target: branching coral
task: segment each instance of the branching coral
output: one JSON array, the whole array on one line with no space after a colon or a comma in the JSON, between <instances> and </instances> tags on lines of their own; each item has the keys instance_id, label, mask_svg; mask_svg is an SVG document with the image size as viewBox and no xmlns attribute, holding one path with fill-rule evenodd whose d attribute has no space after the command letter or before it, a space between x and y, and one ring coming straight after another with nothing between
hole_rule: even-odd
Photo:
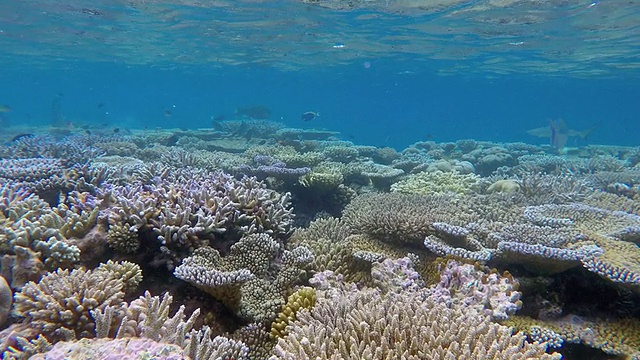
<instances>
[{"instance_id":1,"label":"branching coral","mask_svg":"<svg viewBox=\"0 0 640 360\"><path fill-rule=\"evenodd\" d=\"M290 233L294 215L290 205L290 193L283 194L267 189L264 183L248 177L238 180L227 174L220 172L212 173L188 169L170 169L164 172L162 179L155 177L152 184L119 185L111 187L102 195L111 227L109 231L112 245L122 250L135 249L137 241L134 236L134 232L152 232L157 235L163 246L169 251L183 251L199 247L223 234L228 241L235 241L243 235L258 233L268 233L281 240Z\"/></svg>"},{"instance_id":2,"label":"branching coral","mask_svg":"<svg viewBox=\"0 0 640 360\"><path fill-rule=\"evenodd\" d=\"M113 264L93 270L60 270L45 275L38 283L30 282L25 285L20 292L15 293L15 312L26 319L30 326L37 329L50 339L59 339L63 331L67 334L73 334L77 337L91 337L95 326L91 312L95 310L102 310L109 306L117 306L121 304L124 297L123 288L132 281L137 282L141 279L130 273L139 273L138 265L128 264L117 265ZM120 270L119 267L129 267L131 270Z\"/></svg>"},{"instance_id":3,"label":"branching coral","mask_svg":"<svg viewBox=\"0 0 640 360\"><path fill-rule=\"evenodd\" d=\"M313 259L312 253L305 247L297 247L291 251L287 250L282 251L279 243L266 234L254 234L243 238L232 246L227 256L222 257L219 252L208 247L197 249L193 255L185 259L182 264L176 268L174 274L179 278L189 282L218 299L242 317L255 321L267 321L274 318L285 301L285 294ZM278 254L281 260L275 259Z\"/></svg>"},{"instance_id":4,"label":"branching coral","mask_svg":"<svg viewBox=\"0 0 640 360\"><path fill-rule=\"evenodd\" d=\"M478 183L479 177L474 174L460 174L456 172L446 172L439 171L435 172L423 172L409 175L405 178L391 185L391 191L409 194L420 194L424 195L433 194L444 194L448 193L463 194L471 192Z\"/></svg>"},{"instance_id":5,"label":"branching coral","mask_svg":"<svg viewBox=\"0 0 640 360\"><path fill-rule=\"evenodd\" d=\"M504 359L559 359L559 355L545 354L546 345L526 344L522 335L511 335L510 328L489 322L489 318L476 312L457 308L448 308L429 299L422 299L414 293L408 292L382 294L376 290L349 291L337 290L318 297L316 305L309 311L303 310L298 312L296 320L287 327L288 334L279 340L270 359L312 359L355 358L385 359L389 358L418 359L481 358Z\"/></svg>"}]
</instances>

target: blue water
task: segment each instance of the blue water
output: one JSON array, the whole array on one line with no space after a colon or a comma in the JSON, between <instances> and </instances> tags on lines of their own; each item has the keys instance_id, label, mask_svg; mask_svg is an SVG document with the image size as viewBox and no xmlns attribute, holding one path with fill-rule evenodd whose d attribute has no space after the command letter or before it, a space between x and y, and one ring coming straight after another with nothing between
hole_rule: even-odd
<instances>
[{"instance_id":1,"label":"blue water","mask_svg":"<svg viewBox=\"0 0 640 360\"><path fill-rule=\"evenodd\" d=\"M549 140L525 134L528 129L546 126L549 119L563 118L571 129L598 128L585 142L567 145L601 144L638 145L640 84L640 42L633 11L639 7L575 1L545 8L494 8L467 16L454 16L458 11L480 6L482 2L460 3L443 11L421 11L382 5L350 11L318 6L285 1L271 2L211 2L218 6L201 7L185 1L152 6L145 2L70 2L37 1L0 3L0 65L0 104L10 105L12 112L3 114L5 124L49 125L52 120L52 104L57 97L61 116L74 126L90 123L108 127L154 128L159 127L210 128L212 115L232 116L237 106L260 104L272 109L272 119L293 127L315 127L341 132L341 136L356 143L402 148L421 140L450 141L466 138L504 142L519 141L540 144ZM300 122L300 113L317 110L322 115L311 122ZM520 22L517 14L541 14L539 21ZM510 16L515 25L494 24Z\"/></svg>"}]
</instances>

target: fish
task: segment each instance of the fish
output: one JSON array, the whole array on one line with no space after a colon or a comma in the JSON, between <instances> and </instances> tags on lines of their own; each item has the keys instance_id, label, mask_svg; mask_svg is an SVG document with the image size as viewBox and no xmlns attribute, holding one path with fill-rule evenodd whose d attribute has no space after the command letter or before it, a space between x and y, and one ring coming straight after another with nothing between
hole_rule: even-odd
<instances>
[{"instance_id":1,"label":"fish","mask_svg":"<svg viewBox=\"0 0 640 360\"><path fill-rule=\"evenodd\" d=\"M301 116L301 120L304 121L310 121L320 116L320 114L319 112L315 112L310 111L303 113Z\"/></svg>"},{"instance_id":2,"label":"fish","mask_svg":"<svg viewBox=\"0 0 640 360\"><path fill-rule=\"evenodd\" d=\"M526 131L527 134L541 138L550 138L550 145L557 149L562 145L564 148L563 141L565 145L569 138L576 138L586 140L594 131L598 126L598 125L582 130L576 130L569 128L563 119L556 120L549 120L549 125L545 127L534 128Z\"/></svg>"},{"instance_id":3,"label":"fish","mask_svg":"<svg viewBox=\"0 0 640 360\"><path fill-rule=\"evenodd\" d=\"M0 105L0 113L4 113L11 112L12 110L12 109L9 105L1 104Z\"/></svg>"},{"instance_id":4,"label":"fish","mask_svg":"<svg viewBox=\"0 0 640 360\"><path fill-rule=\"evenodd\" d=\"M566 145L569 137L568 127L562 118L557 120L549 120L549 125L551 133L550 140L550 145L558 151L562 151Z\"/></svg>"},{"instance_id":5,"label":"fish","mask_svg":"<svg viewBox=\"0 0 640 360\"><path fill-rule=\"evenodd\" d=\"M168 109L165 109L164 112L164 116L168 118L170 118L172 115L172 111Z\"/></svg>"}]
</instances>

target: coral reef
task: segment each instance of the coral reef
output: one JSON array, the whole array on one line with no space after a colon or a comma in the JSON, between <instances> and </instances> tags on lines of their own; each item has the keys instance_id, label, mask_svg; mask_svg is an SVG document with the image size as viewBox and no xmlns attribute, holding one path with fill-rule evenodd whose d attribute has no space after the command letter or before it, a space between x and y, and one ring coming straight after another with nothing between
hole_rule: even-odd
<instances>
[{"instance_id":1,"label":"coral reef","mask_svg":"<svg viewBox=\"0 0 640 360\"><path fill-rule=\"evenodd\" d=\"M469 308L443 306L421 292L406 291L382 293L377 289L358 290L345 284L339 284L334 287L329 286L318 292L316 304L311 310L301 310L296 315L296 320L287 327L287 335L279 339L273 351L274 355L270 359L380 358L433 359L462 358L523 359L531 358L548 359L560 359L559 355L546 354L546 345L526 343L523 335L511 335L510 328L490 322L489 318Z\"/></svg>"},{"instance_id":2,"label":"coral reef","mask_svg":"<svg viewBox=\"0 0 640 360\"><path fill-rule=\"evenodd\" d=\"M313 261L313 254L306 248L301 246L290 251L281 249L281 245L266 233L249 235L232 245L228 255L223 258L217 250L207 247L197 249L192 256L185 259L182 264L175 269L174 276L191 283L221 301L240 316L251 321L262 322L272 320L285 302L285 293L298 279L305 267ZM276 266L280 267L276 274Z\"/></svg>"},{"instance_id":3,"label":"coral reef","mask_svg":"<svg viewBox=\"0 0 640 360\"><path fill-rule=\"evenodd\" d=\"M442 143L421 141L403 150L353 144L326 130L288 128L274 121L239 118L216 121L214 129L161 129L122 134L79 133L67 130L58 136L23 137L0 147L0 349L7 359L122 356L206 359L403 358L559 358L555 351L575 360L566 344L591 348L611 356L638 358L640 303L640 208L637 148L589 146L561 155L547 147L518 143L497 143L468 139Z\"/></svg>"},{"instance_id":4,"label":"coral reef","mask_svg":"<svg viewBox=\"0 0 640 360\"><path fill-rule=\"evenodd\" d=\"M38 283L32 282L27 283L21 290L15 294L15 303L14 310L23 316L30 327L37 329L51 340L62 336L67 337L71 334L78 338L92 336L95 324L90 312L121 304L125 295L123 288L135 288L141 279L139 266L132 264L120 264L110 263L93 270L58 270L42 277Z\"/></svg>"},{"instance_id":5,"label":"coral reef","mask_svg":"<svg viewBox=\"0 0 640 360\"><path fill-rule=\"evenodd\" d=\"M0 326L4 325L10 315L10 311L13 303L13 293L9 285L4 277L0 276Z\"/></svg>"}]
</instances>

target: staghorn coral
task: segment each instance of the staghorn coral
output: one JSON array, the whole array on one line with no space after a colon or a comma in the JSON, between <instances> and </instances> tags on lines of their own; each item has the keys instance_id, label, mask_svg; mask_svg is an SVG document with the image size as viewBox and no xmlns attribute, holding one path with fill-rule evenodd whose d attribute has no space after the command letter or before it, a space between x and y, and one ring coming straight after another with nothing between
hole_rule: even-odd
<instances>
[{"instance_id":1,"label":"staghorn coral","mask_svg":"<svg viewBox=\"0 0 640 360\"><path fill-rule=\"evenodd\" d=\"M463 194L471 192L478 183L479 176L472 174L460 174L456 172L447 172L437 171L435 172L422 172L415 174L410 174L405 178L391 185L391 191L409 194L419 194L423 195L434 194L444 194L448 193Z\"/></svg>"},{"instance_id":2,"label":"staghorn coral","mask_svg":"<svg viewBox=\"0 0 640 360\"><path fill-rule=\"evenodd\" d=\"M424 299L416 293L408 292L382 294L377 290L348 291L335 289L318 295L316 305L310 311L304 310L298 312L296 320L287 327L288 335L279 339L270 359L330 359L337 358L418 359L481 358L504 359L558 359L559 355L545 354L546 345L526 344L522 335L511 335L510 328L489 322L489 318L474 311L465 311L459 308L448 308L435 302L428 298Z\"/></svg>"},{"instance_id":3,"label":"staghorn coral","mask_svg":"<svg viewBox=\"0 0 640 360\"><path fill-rule=\"evenodd\" d=\"M221 301L241 317L260 322L272 319L285 301L286 292L300 276L303 269L313 261L313 254L306 248L301 246L291 250L281 250L281 245L267 234L252 234L244 237L232 246L227 256L222 257L217 250L207 247L198 249L173 271L175 276L192 284ZM280 260L276 261L276 255L280 255Z\"/></svg>"},{"instance_id":4,"label":"staghorn coral","mask_svg":"<svg viewBox=\"0 0 640 360\"><path fill-rule=\"evenodd\" d=\"M223 236L228 241L234 241L245 235L256 233L268 233L279 239L286 237L290 233L294 215L290 205L290 193L283 194L267 189L264 183L248 177L238 180L227 174L220 172L210 173L189 168L181 169L168 168L163 171L163 179L154 176L152 185L138 182L133 185L122 185L107 187L102 195L103 201L110 226L114 244L124 242L122 249L133 248L135 244L130 245L128 240L134 240L133 233L152 233L157 236L164 253L178 255L207 243Z\"/></svg>"},{"instance_id":5,"label":"staghorn coral","mask_svg":"<svg viewBox=\"0 0 640 360\"><path fill-rule=\"evenodd\" d=\"M75 203L71 201L59 204L60 208L51 208L48 203L37 196L20 191L5 185L0 193L0 224L4 225L0 229L0 253L21 259L13 264L20 263L24 265L28 262L42 262L48 270L54 270L60 267L66 268L75 266L80 261L80 249L69 241L65 235L71 236L76 235L85 236L97 221L98 210L90 207L98 205L89 201L84 204ZM20 287L19 281L14 281L15 277L11 281L13 287ZM65 196L65 201L71 198Z\"/></svg>"},{"instance_id":6,"label":"staghorn coral","mask_svg":"<svg viewBox=\"0 0 640 360\"><path fill-rule=\"evenodd\" d=\"M582 201L587 195L593 191L582 179L576 176L566 175L552 175L536 172L531 173L527 172L518 176L514 179L519 185L521 194L525 198L528 205L557 204Z\"/></svg>"},{"instance_id":7,"label":"staghorn coral","mask_svg":"<svg viewBox=\"0 0 640 360\"><path fill-rule=\"evenodd\" d=\"M463 223L465 221L470 222L479 218L478 214L470 212L465 202L456 197L448 195L424 195L420 196L400 193L380 194L373 194L358 195L345 209L343 215L343 221L351 228L354 233L366 234L385 241L399 243L421 244L426 236L435 233L432 223L455 216Z\"/></svg>"},{"instance_id":8,"label":"staghorn coral","mask_svg":"<svg viewBox=\"0 0 640 360\"><path fill-rule=\"evenodd\" d=\"M120 351L122 356L138 356L142 357L155 355L170 359L196 359L211 360L224 358L247 359L248 348L241 342L220 336L212 339L211 330L207 327L197 331L192 328L200 310L196 309L185 321L184 306L180 307L173 316L169 316L173 298L167 293L162 298L152 295L147 291L144 295L128 304L111 305L91 312L96 321L96 331L97 339L82 339L78 341L60 342L47 352L34 358L46 359L73 354L79 358L92 359L106 352Z\"/></svg>"},{"instance_id":9,"label":"staghorn coral","mask_svg":"<svg viewBox=\"0 0 640 360\"><path fill-rule=\"evenodd\" d=\"M73 335L78 338L93 336L93 330L95 326L91 311L104 309L108 306L116 306L121 304L124 297L123 287L132 281L128 275L131 271L120 271L115 264L93 270L58 270L43 276L38 283L32 282L27 283L21 290L15 294L14 312L28 321L30 327L37 329L50 339L60 339L61 335ZM122 265L132 270L138 274L140 270L135 264Z\"/></svg>"}]
</instances>

